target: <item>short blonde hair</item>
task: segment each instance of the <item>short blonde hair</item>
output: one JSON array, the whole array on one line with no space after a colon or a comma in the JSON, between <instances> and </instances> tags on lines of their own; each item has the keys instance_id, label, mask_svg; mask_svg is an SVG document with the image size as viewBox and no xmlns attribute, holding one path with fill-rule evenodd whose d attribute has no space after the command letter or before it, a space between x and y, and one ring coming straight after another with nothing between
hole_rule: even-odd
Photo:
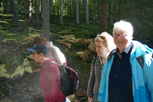
<instances>
[{"instance_id":1,"label":"short blonde hair","mask_svg":"<svg viewBox=\"0 0 153 102\"><path fill-rule=\"evenodd\" d=\"M131 23L123 20L121 20L119 21L115 23L114 22L113 34L114 36L114 33L119 33L120 32L125 33L129 36L133 37L133 27Z\"/></svg>"},{"instance_id":2,"label":"short blonde hair","mask_svg":"<svg viewBox=\"0 0 153 102\"><path fill-rule=\"evenodd\" d=\"M109 51L113 50L114 48L115 50L116 45L114 44L114 40L112 36L106 32L102 32L101 34L97 34L96 39L95 37L95 41L102 42L105 47L108 48Z\"/></svg>"}]
</instances>

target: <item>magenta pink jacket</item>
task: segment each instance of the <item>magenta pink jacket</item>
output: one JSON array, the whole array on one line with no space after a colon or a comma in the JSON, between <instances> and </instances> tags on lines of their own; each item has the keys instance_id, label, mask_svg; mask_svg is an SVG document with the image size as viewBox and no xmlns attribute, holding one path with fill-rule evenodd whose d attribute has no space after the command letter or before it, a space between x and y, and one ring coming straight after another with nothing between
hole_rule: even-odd
<instances>
[{"instance_id":1,"label":"magenta pink jacket","mask_svg":"<svg viewBox=\"0 0 153 102\"><path fill-rule=\"evenodd\" d=\"M60 86L60 73L59 69L57 65L52 63L52 60L48 59L50 60L45 60L47 61L43 62L40 73L40 84L42 88L43 92L43 95L46 102L61 102L65 100L66 98L66 97L60 89L59 84Z\"/></svg>"}]
</instances>

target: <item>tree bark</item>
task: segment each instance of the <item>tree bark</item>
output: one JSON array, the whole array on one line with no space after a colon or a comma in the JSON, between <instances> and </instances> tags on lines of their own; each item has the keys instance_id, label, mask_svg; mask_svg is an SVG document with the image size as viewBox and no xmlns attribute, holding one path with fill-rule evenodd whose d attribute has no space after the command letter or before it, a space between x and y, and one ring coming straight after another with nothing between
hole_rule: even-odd
<instances>
[{"instance_id":1,"label":"tree bark","mask_svg":"<svg viewBox=\"0 0 153 102\"><path fill-rule=\"evenodd\" d=\"M60 24L63 25L63 0L60 0Z\"/></svg>"},{"instance_id":2,"label":"tree bark","mask_svg":"<svg viewBox=\"0 0 153 102\"><path fill-rule=\"evenodd\" d=\"M10 2L7 2L7 13L10 13Z\"/></svg>"},{"instance_id":3,"label":"tree bark","mask_svg":"<svg viewBox=\"0 0 153 102\"><path fill-rule=\"evenodd\" d=\"M13 0L12 4L13 2L13 20L14 24L19 24L19 19L18 6L17 8L18 5L17 0Z\"/></svg>"},{"instance_id":4,"label":"tree bark","mask_svg":"<svg viewBox=\"0 0 153 102\"><path fill-rule=\"evenodd\" d=\"M76 2L76 23L79 23L79 5L78 0L76 0L77 4Z\"/></svg>"},{"instance_id":5,"label":"tree bark","mask_svg":"<svg viewBox=\"0 0 153 102\"><path fill-rule=\"evenodd\" d=\"M107 4L105 0L101 0L103 1L99 0L99 22L100 32L108 31L107 30Z\"/></svg>"},{"instance_id":6,"label":"tree bark","mask_svg":"<svg viewBox=\"0 0 153 102\"><path fill-rule=\"evenodd\" d=\"M86 24L89 24L89 15L88 4L88 0L86 2Z\"/></svg>"},{"instance_id":7,"label":"tree bark","mask_svg":"<svg viewBox=\"0 0 153 102\"><path fill-rule=\"evenodd\" d=\"M32 0L29 0L29 17L33 16L32 15Z\"/></svg>"},{"instance_id":8,"label":"tree bark","mask_svg":"<svg viewBox=\"0 0 153 102\"><path fill-rule=\"evenodd\" d=\"M44 12L42 12L44 16L43 17L43 22L42 27L43 35L49 42L50 38L50 22L49 9L49 0L42 0L43 6L42 11Z\"/></svg>"},{"instance_id":9,"label":"tree bark","mask_svg":"<svg viewBox=\"0 0 153 102\"><path fill-rule=\"evenodd\" d=\"M27 15L27 11L26 4L26 0L24 0L24 14Z\"/></svg>"},{"instance_id":10,"label":"tree bark","mask_svg":"<svg viewBox=\"0 0 153 102\"><path fill-rule=\"evenodd\" d=\"M95 20L95 1L93 0L93 20Z\"/></svg>"},{"instance_id":11,"label":"tree bark","mask_svg":"<svg viewBox=\"0 0 153 102\"><path fill-rule=\"evenodd\" d=\"M113 3L110 3L110 24L112 27L113 23Z\"/></svg>"},{"instance_id":12,"label":"tree bark","mask_svg":"<svg viewBox=\"0 0 153 102\"><path fill-rule=\"evenodd\" d=\"M50 16L52 16L52 6L53 0L50 0L50 4L49 2L50 6L49 4L50 10L49 8L50 12L49 10L50 13Z\"/></svg>"},{"instance_id":13,"label":"tree bark","mask_svg":"<svg viewBox=\"0 0 153 102\"><path fill-rule=\"evenodd\" d=\"M35 0L35 27L40 27L40 22L39 9L39 0Z\"/></svg>"}]
</instances>

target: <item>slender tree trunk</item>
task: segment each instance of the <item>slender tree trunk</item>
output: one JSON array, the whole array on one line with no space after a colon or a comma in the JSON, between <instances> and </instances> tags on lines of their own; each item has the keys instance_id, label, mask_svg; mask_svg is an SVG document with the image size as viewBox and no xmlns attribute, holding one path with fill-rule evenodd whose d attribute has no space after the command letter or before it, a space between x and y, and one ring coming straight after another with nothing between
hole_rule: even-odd
<instances>
[{"instance_id":1,"label":"slender tree trunk","mask_svg":"<svg viewBox=\"0 0 153 102\"><path fill-rule=\"evenodd\" d=\"M79 5L78 0L75 1L77 2L76 5L77 5L76 8L76 23L79 23Z\"/></svg>"},{"instance_id":2,"label":"slender tree trunk","mask_svg":"<svg viewBox=\"0 0 153 102\"><path fill-rule=\"evenodd\" d=\"M70 2L69 7L69 12L70 16L68 17L72 17L72 12L71 14L72 9L71 0L70 0L69 4Z\"/></svg>"},{"instance_id":3,"label":"slender tree trunk","mask_svg":"<svg viewBox=\"0 0 153 102\"><path fill-rule=\"evenodd\" d=\"M43 18L43 12L42 14L43 10L43 0L40 0L41 4L41 18Z\"/></svg>"},{"instance_id":4,"label":"slender tree trunk","mask_svg":"<svg viewBox=\"0 0 153 102\"><path fill-rule=\"evenodd\" d=\"M50 10L49 13L50 11L50 16L52 16L52 6L53 0L50 0L50 4L49 2L50 6L49 4Z\"/></svg>"},{"instance_id":5,"label":"slender tree trunk","mask_svg":"<svg viewBox=\"0 0 153 102\"><path fill-rule=\"evenodd\" d=\"M60 0L60 24L64 25L63 24L63 0Z\"/></svg>"},{"instance_id":6,"label":"slender tree trunk","mask_svg":"<svg viewBox=\"0 0 153 102\"><path fill-rule=\"evenodd\" d=\"M40 27L40 23L39 10L39 0L35 0L35 27Z\"/></svg>"},{"instance_id":7,"label":"slender tree trunk","mask_svg":"<svg viewBox=\"0 0 153 102\"><path fill-rule=\"evenodd\" d=\"M18 5L17 0L14 0L12 1L13 5L13 20L14 24L19 24L19 19L18 6L17 8Z\"/></svg>"},{"instance_id":8,"label":"slender tree trunk","mask_svg":"<svg viewBox=\"0 0 153 102\"><path fill-rule=\"evenodd\" d=\"M10 13L10 2L7 2L7 13Z\"/></svg>"},{"instance_id":9,"label":"slender tree trunk","mask_svg":"<svg viewBox=\"0 0 153 102\"><path fill-rule=\"evenodd\" d=\"M33 16L32 15L32 0L29 0L29 17Z\"/></svg>"},{"instance_id":10,"label":"slender tree trunk","mask_svg":"<svg viewBox=\"0 0 153 102\"><path fill-rule=\"evenodd\" d=\"M105 0L101 1L101 0L99 2L99 22L100 32L107 31L107 4Z\"/></svg>"},{"instance_id":11,"label":"slender tree trunk","mask_svg":"<svg viewBox=\"0 0 153 102\"><path fill-rule=\"evenodd\" d=\"M26 0L24 0L24 11L25 17L27 15L27 11L26 4Z\"/></svg>"},{"instance_id":12,"label":"slender tree trunk","mask_svg":"<svg viewBox=\"0 0 153 102\"><path fill-rule=\"evenodd\" d=\"M95 20L95 1L93 0L93 20Z\"/></svg>"},{"instance_id":13,"label":"slender tree trunk","mask_svg":"<svg viewBox=\"0 0 153 102\"><path fill-rule=\"evenodd\" d=\"M52 11L54 16L55 14L55 4L53 3L52 7L53 5L53 7Z\"/></svg>"},{"instance_id":14,"label":"slender tree trunk","mask_svg":"<svg viewBox=\"0 0 153 102\"><path fill-rule=\"evenodd\" d=\"M89 24L89 13L88 4L88 0L86 2L86 24Z\"/></svg>"},{"instance_id":15,"label":"slender tree trunk","mask_svg":"<svg viewBox=\"0 0 153 102\"><path fill-rule=\"evenodd\" d=\"M72 5L73 10L72 8L73 12L73 16L72 17L74 18L76 14L75 1L76 0L73 0Z\"/></svg>"},{"instance_id":16,"label":"slender tree trunk","mask_svg":"<svg viewBox=\"0 0 153 102\"><path fill-rule=\"evenodd\" d=\"M112 27L113 23L113 3L110 3L110 24Z\"/></svg>"},{"instance_id":17,"label":"slender tree trunk","mask_svg":"<svg viewBox=\"0 0 153 102\"><path fill-rule=\"evenodd\" d=\"M43 15L43 21L42 27L43 35L46 39L47 37L48 42L50 39L50 22L49 9L49 0L44 0L42 1L43 5L43 8L42 12L43 10L43 14L44 16L45 14L45 18Z\"/></svg>"},{"instance_id":18,"label":"slender tree trunk","mask_svg":"<svg viewBox=\"0 0 153 102\"><path fill-rule=\"evenodd\" d=\"M86 0L82 0L84 1L84 20L86 20Z\"/></svg>"},{"instance_id":19,"label":"slender tree trunk","mask_svg":"<svg viewBox=\"0 0 153 102\"><path fill-rule=\"evenodd\" d=\"M59 7L60 6L59 3L58 4L56 7L57 7L57 16L61 15L59 14L60 9L59 9L60 7ZM58 1L59 2L59 1Z\"/></svg>"}]
</instances>

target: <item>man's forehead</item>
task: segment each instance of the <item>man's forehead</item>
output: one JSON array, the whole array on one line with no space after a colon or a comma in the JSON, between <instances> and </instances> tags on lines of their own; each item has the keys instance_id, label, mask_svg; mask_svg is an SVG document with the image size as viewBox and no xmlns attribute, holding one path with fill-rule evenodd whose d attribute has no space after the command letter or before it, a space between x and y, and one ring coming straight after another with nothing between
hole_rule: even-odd
<instances>
[{"instance_id":1,"label":"man's forehead","mask_svg":"<svg viewBox=\"0 0 153 102\"><path fill-rule=\"evenodd\" d=\"M121 30L116 30L115 29L114 34L122 34L125 33Z\"/></svg>"},{"instance_id":2,"label":"man's forehead","mask_svg":"<svg viewBox=\"0 0 153 102\"><path fill-rule=\"evenodd\" d=\"M33 51L33 55L34 54L38 52Z\"/></svg>"}]
</instances>

